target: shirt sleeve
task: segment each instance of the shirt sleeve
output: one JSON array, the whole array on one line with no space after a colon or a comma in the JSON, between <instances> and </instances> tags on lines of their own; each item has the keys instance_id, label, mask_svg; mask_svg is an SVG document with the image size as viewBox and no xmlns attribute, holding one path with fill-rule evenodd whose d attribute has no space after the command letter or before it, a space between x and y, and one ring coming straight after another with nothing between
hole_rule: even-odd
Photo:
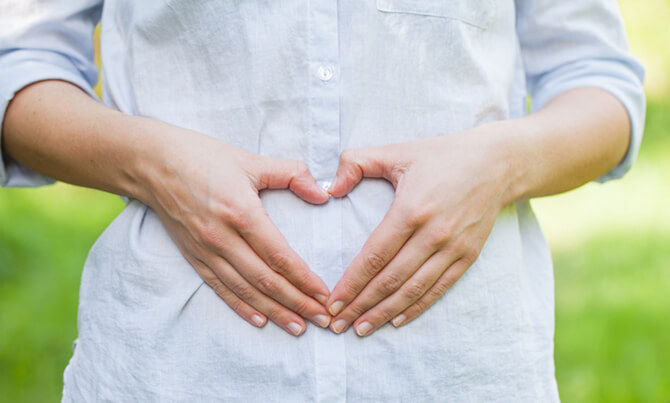
<instances>
[{"instance_id":1,"label":"shirt sleeve","mask_svg":"<svg viewBox=\"0 0 670 403\"><path fill-rule=\"evenodd\" d=\"M631 125L630 142L626 155L619 165L596 181L602 182L622 177L632 166L637 156L643 133L646 103L642 83L645 69L629 53L627 40L618 6L615 0L516 0L517 16L517 30L526 74L527 88L532 100L532 110L536 111L561 92L578 87L597 87L607 91L617 97L627 110Z\"/></svg>"},{"instance_id":2,"label":"shirt sleeve","mask_svg":"<svg viewBox=\"0 0 670 403\"><path fill-rule=\"evenodd\" d=\"M97 68L93 60L93 30L100 18L102 7L102 0L53 0L49 1L31 0L0 0L0 141L2 134L2 128L7 107L17 92L31 83L49 79L60 79L78 86L94 97L93 87L97 80ZM0 186L37 186L52 183L52 179L36 173L5 155L0 154Z\"/></svg>"}]
</instances>

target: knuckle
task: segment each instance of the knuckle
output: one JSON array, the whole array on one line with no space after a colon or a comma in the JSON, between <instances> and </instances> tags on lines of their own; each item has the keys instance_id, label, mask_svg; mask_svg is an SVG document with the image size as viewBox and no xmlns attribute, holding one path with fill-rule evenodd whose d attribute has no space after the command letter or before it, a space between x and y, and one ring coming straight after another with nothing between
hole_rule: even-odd
<instances>
[{"instance_id":1,"label":"knuckle","mask_svg":"<svg viewBox=\"0 0 670 403\"><path fill-rule=\"evenodd\" d=\"M403 208L404 223L407 227L414 228L419 227L426 223L430 218L432 216L432 212L426 206L418 207L415 206L411 207L408 206Z\"/></svg>"},{"instance_id":2,"label":"knuckle","mask_svg":"<svg viewBox=\"0 0 670 403\"><path fill-rule=\"evenodd\" d=\"M404 291L404 297L410 300L417 300L424 295L426 291L426 287L425 283L417 281L407 286L407 287Z\"/></svg>"},{"instance_id":3,"label":"knuckle","mask_svg":"<svg viewBox=\"0 0 670 403\"><path fill-rule=\"evenodd\" d=\"M387 322L392 320L396 315L391 311L388 309L382 309L379 313L379 317L381 318L383 322Z\"/></svg>"},{"instance_id":4,"label":"knuckle","mask_svg":"<svg viewBox=\"0 0 670 403\"><path fill-rule=\"evenodd\" d=\"M248 231L252 226L252 221L251 216L248 210L243 209L239 209L235 215L230 218L230 224L240 231Z\"/></svg>"},{"instance_id":5,"label":"knuckle","mask_svg":"<svg viewBox=\"0 0 670 403\"><path fill-rule=\"evenodd\" d=\"M379 293L385 296L386 295L394 293L400 287L402 283L402 279L396 274L392 273L384 274L384 278L380 281Z\"/></svg>"},{"instance_id":6,"label":"knuckle","mask_svg":"<svg viewBox=\"0 0 670 403\"><path fill-rule=\"evenodd\" d=\"M196 270L204 282L208 285L213 288L213 284L220 282L220 281L217 275L208 267L200 265L196 267Z\"/></svg>"},{"instance_id":7,"label":"knuckle","mask_svg":"<svg viewBox=\"0 0 670 403\"><path fill-rule=\"evenodd\" d=\"M237 208L229 203L222 202L215 205L214 209L214 213L219 217L226 223L230 223L236 219L239 212Z\"/></svg>"},{"instance_id":8,"label":"knuckle","mask_svg":"<svg viewBox=\"0 0 670 403\"><path fill-rule=\"evenodd\" d=\"M227 299L228 295L228 289L219 281L212 281L208 283L210 286L218 296L225 300Z\"/></svg>"},{"instance_id":9,"label":"knuckle","mask_svg":"<svg viewBox=\"0 0 670 403\"><path fill-rule=\"evenodd\" d=\"M358 281L350 279L345 279L342 284L344 295L349 296L353 296L357 294L362 287L363 285Z\"/></svg>"},{"instance_id":10,"label":"knuckle","mask_svg":"<svg viewBox=\"0 0 670 403\"><path fill-rule=\"evenodd\" d=\"M481 252L481 249L473 246L472 245L468 247L467 247L464 255L462 259L468 266L468 267L475 263L475 262L478 258Z\"/></svg>"},{"instance_id":11,"label":"knuckle","mask_svg":"<svg viewBox=\"0 0 670 403\"><path fill-rule=\"evenodd\" d=\"M243 311L245 306L243 302L241 300L237 299L233 299L229 300L225 300L226 304L234 311L241 314Z\"/></svg>"},{"instance_id":12,"label":"knuckle","mask_svg":"<svg viewBox=\"0 0 670 403\"><path fill-rule=\"evenodd\" d=\"M310 305L308 301L303 298L299 300L293 305L293 308L294 312L301 315L301 316L305 314L309 311Z\"/></svg>"},{"instance_id":13,"label":"knuckle","mask_svg":"<svg viewBox=\"0 0 670 403\"><path fill-rule=\"evenodd\" d=\"M280 325L282 325L283 321L282 319L284 314L283 309L279 306L275 304L274 306L269 307L262 312L272 321Z\"/></svg>"},{"instance_id":14,"label":"knuckle","mask_svg":"<svg viewBox=\"0 0 670 403\"><path fill-rule=\"evenodd\" d=\"M239 206L235 204L229 203L225 203L217 207L216 212L217 216L221 218L224 222L233 227L239 229L243 230L249 228L250 222L249 211L242 206Z\"/></svg>"},{"instance_id":15,"label":"knuckle","mask_svg":"<svg viewBox=\"0 0 670 403\"><path fill-rule=\"evenodd\" d=\"M394 164L390 169L390 175L393 177L398 178L403 176L408 170L408 165L403 163L404 164Z\"/></svg>"},{"instance_id":16,"label":"knuckle","mask_svg":"<svg viewBox=\"0 0 670 403\"><path fill-rule=\"evenodd\" d=\"M454 236L451 240L448 247L449 251L456 254L463 255L466 253L469 247L465 240L462 236Z\"/></svg>"},{"instance_id":17,"label":"knuckle","mask_svg":"<svg viewBox=\"0 0 670 403\"><path fill-rule=\"evenodd\" d=\"M241 285L241 284L236 286L234 290L235 294L242 300L246 301L250 301L253 299L254 295L254 291L250 286L246 285Z\"/></svg>"},{"instance_id":18,"label":"knuckle","mask_svg":"<svg viewBox=\"0 0 670 403\"><path fill-rule=\"evenodd\" d=\"M268 274L263 274L257 278L258 287L264 294L268 295L272 295L276 293L278 286L276 279L272 275Z\"/></svg>"},{"instance_id":19,"label":"knuckle","mask_svg":"<svg viewBox=\"0 0 670 403\"><path fill-rule=\"evenodd\" d=\"M350 316L355 318L360 317L363 313L367 312L366 311L365 307L358 303L352 303L351 305L347 307L347 310L350 314Z\"/></svg>"},{"instance_id":20,"label":"knuckle","mask_svg":"<svg viewBox=\"0 0 670 403\"><path fill-rule=\"evenodd\" d=\"M384 257L380 254L376 252L369 252L363 260L363 266L364 273L368 278L372 277L378 273L385 265L385 261Z\"/></svg>"},{"instance_id":21,"label":"knuckle","mask_svg":"<svg viewBox=\"0 0 670 403\"><path fill-rule=\"evenodd\" d=\"M449 242L450 238L451 232L449 228L445 226L441 226L434 229L428 234L428 241L431 246L436 247L442 246Z\"/></svg>"},{"instance_id":22,"label":"knuckle","mask_svg":"<svg viewBox=\"0 0 670 403\"><path fill-rule=\"evenodd\" d=\"M314 280L312 276L312 272L308 270L295 270L290 273L290 281L299 288L305 291L310 290L314 288Z\"/></svg>"},{"instance_id":23,"label":"knuckle","mask_svg":"<svg viewBox=\"0 0 670 403\"><path fill-rule=\"evenodd\" d=\"M290 259L284 252L274 251L268 255L267 260L268 265L280 274L285 275L290 272Z\"/></svg>"},{"instance_id":24,"label":"knuckle","mask_svg":"<svg viewBox=\"0 0 670 403\"><path fill-rule=\"evenodd\" d=\"M197 230L200 241L206 248L211 249L219 249L223 244L223 237L221 233L218 228L210 223L202 222L197 224Z\"/></svg>"},{"instance_id":25,"label":"knuckle","mask_svg":"<svg viewBox=\"0 0 670 403\"><path fill-rule=\"evenodd\" d=\"M453 240L450 246L450 249L461 257L458 259L469 267L478 259L481 249L476 246L474 242L470 241L470 242L462 236L457 239Z\"/></svg>"},{"instance_id":26,"label":"knuckle","mask_svg":"<svg viewBox=\"0 0 670 403\"><path fill-rule=\"evenodd\" d=\"M426 299L421 299L417 301L414 304L419 313L421 313L428 309L429 305L430 305L427 301Z\"/></svg>"},{"instance_id":27,"label":"knuckle","mask_svg":"<svg viewBox=\"0 0 670 403\"><path fill-rule=\"evenodd\" d=\"M453 281L449 280L445 280L436 284L429 290L429 294L431 298L431 300L436 300L442 297L446 292L453 284Z\"/></svg>"}]
</instances>

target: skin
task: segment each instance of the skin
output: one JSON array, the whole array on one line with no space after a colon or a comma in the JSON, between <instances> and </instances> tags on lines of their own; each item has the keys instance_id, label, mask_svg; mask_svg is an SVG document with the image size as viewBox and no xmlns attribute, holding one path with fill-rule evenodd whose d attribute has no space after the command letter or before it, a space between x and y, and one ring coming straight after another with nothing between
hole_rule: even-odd
<instances>
[{"instance_id":1,"label":"skin","mask_svg":"<svg viewBox=\"0 0 670 403\"><path fill-rule=\"evenodd\" d=\"M269 219L260 202L258 190L268 188L288 188L309 203L325 203L330 195L319 188L303 163L254 155L213 138L151 119L127 116L102 106L72 84L46 80L19 91L7 110L2 136L4 152L34 170L62 181L136 198L154 209L189 263L231 308L252 324L263 327L268 318L296 337L305 331L304 318L340 334L352 325L359 336L367 336L388 322L401 327L428 309L474 263L502 208L516 200L559 193L591 181L618 165L628 148L630 125L625 107L612 95L596 88L580 88L558 95L539 112L524 118L486 124L461 133L375 148L344 150L336 176L328 192L335 197L344 197L364 176L389 179L397 191L392 206L331 292L292 249Z\"/></svg>"},{"instance_id":2,"label":"skin","mask_svg":"<svg viewBox=\"0 0 670 403\"><path fill-rule=\"evenodd\" d=\"M234 310L253 325L263 326L268 318L294 336L305 331L304 317L324 328L331 319L323 305L329 294L328 287L289 246L262 206L258 192L262 189L290 188L297 196L310 203L325 203L330 196L317 185L304 163L258 156L207 136L150 119L128 116L102 106L75 86L61 81L45 81L27 87L18 93L8 108L3 129L3 147L7 154L38 172L59 180L136 198L153 208L185 257L208 285Z\"/></svg>"},{"instance_id":3,"label":"skin","mask_svg":"<svg viewBox=\"0 0 670 403\"><path fill-rule=\"evenodd\" d=\"M629 144L630 124L626 110L617 99L605 91L594 88L580 88L558 95L539 112L520 119L490 123L458 134L381 147L349 150L342 153L336 179L328 192L337 197L345 196L363 177L386 178L396 189L394 201L384 218L368 239L332 291L327 306L334 317L330 329L340 334L352 324L358 336L367 336L389 321L396 327L406 324L424 312L448 290L476 260L501 210L507 205L517 200L560 193L572 189L601 176L616 166L624 156Z\"/></svg>"}]
</instances>

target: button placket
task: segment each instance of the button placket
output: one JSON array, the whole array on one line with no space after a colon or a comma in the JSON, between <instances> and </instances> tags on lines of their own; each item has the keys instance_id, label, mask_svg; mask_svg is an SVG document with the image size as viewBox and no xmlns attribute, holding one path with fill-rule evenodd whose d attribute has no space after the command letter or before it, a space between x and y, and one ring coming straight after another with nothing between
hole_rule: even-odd
<instances>
[{"instance_id":1,"label":"button placket","mask_svg":"<svg viewBox=\"0 0 670 403\"><path fill-rule=\"evenodd\" d=\"M310 0L309 5L309 91L310 95L309 112L310 123L308 136L309 146L309 167L311 172L321 186L329 185L335 174L339 160L340 136L340 92L338 72L339 58L338 2L331 0ZM316 402L346 402L346 363L345 336L332 333L329 329L315 329L313 337L315 372ZM340 278L342 270L341 248L342 240L342 199L331 199L328 203L324 204L312 218L313 248L315 252L313 263L325 282L331 289Z\"/></svg>"}]
</instances>

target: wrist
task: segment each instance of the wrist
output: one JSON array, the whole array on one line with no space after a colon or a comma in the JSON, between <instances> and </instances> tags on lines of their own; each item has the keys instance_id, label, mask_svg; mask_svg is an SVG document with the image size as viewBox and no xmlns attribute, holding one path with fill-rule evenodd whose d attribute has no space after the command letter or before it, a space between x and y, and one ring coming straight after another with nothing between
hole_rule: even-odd
<instances>
[{"instance_id":1,"label":"wrist","mask_svg":"<svg viewBox=\"0 0 670 403\"><path fill-rule=\"evenodd\" d=\"M132 156L126 170L127 184L130 196L139 200L155 209L159 209L167 207L176 208L174 198L190 186L184 179L193 175L204 175L206 167L203 163L205 150L212 150L221 145L219 141L197 132L181 128L162 121L143 117L129 117L132 148Z\"/></svg>"},{"instance_id":2,"label":"wrist","mask_svg":"<svg viewBox=\"0 0 670 403\"><path fill-rule=\"evenodd\" d=\"M488 134L486 152L486 159L491 162L497 172L500 186L500 208L519 200L528 197L532 179L532 167L536 164L532 160L535 154L530 150L531 128L524 119L511 119L513 120L498 121L482 127Z\"/></svg>"},{"instance_id":3,"label":"wrist","mask_svg":"<svg viewBox=\"0 0 670 403\"><path fill-rule=\"evenodd\" d=\"M117 157L118 175L117 185L120 194L139 200L148 205L153 205L154 189L157 184L155 180L164 168L167 155L167 142L161 135L162 130L158 127L163 123L152 119L115 113L113 117L115 135L124 145L124 152Z\"/></svg>"}]
</instances>

